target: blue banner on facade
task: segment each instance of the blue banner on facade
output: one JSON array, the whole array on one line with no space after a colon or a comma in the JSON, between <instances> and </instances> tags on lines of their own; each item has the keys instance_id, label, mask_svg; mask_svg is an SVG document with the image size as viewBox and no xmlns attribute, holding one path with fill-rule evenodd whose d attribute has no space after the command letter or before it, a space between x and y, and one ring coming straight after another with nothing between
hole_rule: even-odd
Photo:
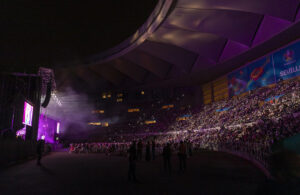
<instances>
[{"instance_id":1,"label":"blue banner on facade","mask_svg":"<svg viewBox=\"0 0 300 195\"><path fill-rule=\"evenodd\" d=\"M227 111L231 108L229 107L224 107L226 108L217 109L216 112L220 112Z\"/></svg>"},{"instance_id":2,"label":"blue banner on facade","mask_svg":"<svg viewBox=\"0 0 300 195\"><path fill-rule=\"evenodd\" d=\"M228 73L228 78L229 96L239 95L245 92L277 82L281 80L285 80L296 76L300 76L300 40L282 49L256 61L229 74Z\"/></svg>"},{"instance_id":3,"label":"blue banner on facade","mask_svg":"<svg viewBox=\"0 0 300 195\"><path fill-rule=\"evenodd\" d=\"M283 94L279 95L265 99L265 102L269 102L274 100L278 100L279 98L283 96Z\"/></svg>"},{"instance_id":4,"label":"blue banner on facade","mask_svg":"<svg viewBox=\"0 0 300 195\"><path fill-rule=\"evenodd\" d=\"M276 80L277 81L288 79L296 76L300 75L300 42L298 42L278 51L273 54L275 72Z\"/></svg>"},{"instance_id":5,"label":"blue banner on facade","mask_svg":"<svg viewBox=\"0 0 300 195\"><path fill-rule=\"evenodd\" d=\"M275 82L273 65L272 60L272 56L268 56L259 60L248 65L233 72L228 75L229 89L229 95L231 96L238 95L245 92L264 86L271 84Z\"/></svg>"}]
</instances>

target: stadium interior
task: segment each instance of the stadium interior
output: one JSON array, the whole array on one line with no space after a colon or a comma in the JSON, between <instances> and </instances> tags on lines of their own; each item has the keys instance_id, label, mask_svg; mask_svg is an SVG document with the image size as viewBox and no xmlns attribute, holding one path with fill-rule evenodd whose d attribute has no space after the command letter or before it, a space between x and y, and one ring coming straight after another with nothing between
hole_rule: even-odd
<instances>
[{"instance_id":1,"label":"stadium interior","mask_svg":"<svg viewBox=\"0 0 300 195\"><path fill-rule=\"evenodd\" d=\"M104 1L94 2L53 0L48 2L40 1L0 1L0 20L1 24L0 53L0 194L94 194L98 193L127 194L300 194L300 0L150 0Z\"/></svg>"}]
</instances>

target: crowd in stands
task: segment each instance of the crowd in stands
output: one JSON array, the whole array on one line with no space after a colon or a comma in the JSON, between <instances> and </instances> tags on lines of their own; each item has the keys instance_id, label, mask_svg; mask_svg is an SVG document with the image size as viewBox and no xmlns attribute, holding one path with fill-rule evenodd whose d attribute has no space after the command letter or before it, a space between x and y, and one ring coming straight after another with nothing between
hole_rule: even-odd
<instances>
[{"instance_id":1,"label":"crowd in stands","mask_svg":"<svg viewBox=\"0 0 300 195\"><path fill-rule=\"evenodd\" d=\"M143 140L144 142L155 137L156 142L161 149L168 143L176 144L183 140L188 140L192 143L194 148L200 148L214 150L231 150L245 153L260 161L265 162L272 149L271 145L293 135L300 132L300 122L298 114L300 111L300 80L297 78L292 80L281 81L275 84L253 90L237 96L221 101L216 102L197 108L190 108L180 112L175 108L162 111L158 110L150 114L152 118L157 120L159 124L147 125L137 125L131 126L127 124L117 127L113 134L108 134L105 139L114 142L128 143L134 140ZM187 120L179 121L175 119L184 114L188 115ZM141 114L137 121L143 121L150 116ZM133 129L135 133L126 133Z\"/></svg>"},{"instance_id":2,"label":"crowd in stands","mask_svg":"<svg viewBox=\"0 0 300 195\"><path fill-rule=\"evenodd\" d=\"M71 143L70 146L69 153L104 153L108 155L115 154L122 155L126 154L126 152L129 147L130 143Z\"/></svg>"},{"instance_id":3,"label":"crowd in stands","mask_svg":"<svg viewBox=\"0 0 300 195\"><path fill-rule=\"evenodd\" d=\"M198 113L193 114L189 120L176 122L171 125L169 131L178 133L170 134L167 136L160 136L161 142L178 141L183 138L188 139L194 143L195 147L204 148L214 150L219 150L226 149L243 152L258 160L262 161L267 164L266 160L272 149L271 146L277 142L300 132L299 126L300 124L298 114L300 110L300 81L296 79L291 81L282 81L273 86L269 86L252 91L244 95L204 106ZM226 111L220 112L215 111L224 108L230 108ZM272 98L276 96L280 98Z\"/></svg>"}]
</instances>

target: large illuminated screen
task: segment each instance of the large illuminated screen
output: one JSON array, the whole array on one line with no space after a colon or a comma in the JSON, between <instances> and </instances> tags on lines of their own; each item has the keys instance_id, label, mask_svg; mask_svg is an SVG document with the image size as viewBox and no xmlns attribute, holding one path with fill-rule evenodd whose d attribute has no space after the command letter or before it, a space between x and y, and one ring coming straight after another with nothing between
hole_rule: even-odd
<instances>
[{"instance_id":1,"label":"large illuminated screen","mask_svg":"<svg viewBox=\"0 0 300 195\"><path fill-rule=\"evenodd\" d=\"M23 124L30 126L32 126L32 120L33 110L33 106L28 103L25 100L24 107L23 120Z\"/></svg>"}]
</instances>

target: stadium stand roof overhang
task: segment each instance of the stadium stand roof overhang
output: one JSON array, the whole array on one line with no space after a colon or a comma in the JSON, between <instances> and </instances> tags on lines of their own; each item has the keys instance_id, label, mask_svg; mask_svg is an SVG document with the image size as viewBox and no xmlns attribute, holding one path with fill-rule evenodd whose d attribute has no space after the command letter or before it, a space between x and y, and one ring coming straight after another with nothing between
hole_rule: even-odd
<instances>
[{"instance_id":1,"label":"stadium stand roof overhang","mask_svg":"<svg viewBox=\"0 0 300 195\"><path fill-rule=\"evenodd\" d=\"M122 48L123 45L118 46L119 51L107 56L101 55L85 66L100 74L117 87L128 87L141 88L163 86L179 86L200 84L217 78L244 64L268 53L298 38L300 34L300 21L299 0L289 0L285 1L277 0L229 0L225 1L213 0L184 0L170 1L159 1L162 7L156 21L150 26L150 30L135 34L131 40L136 36L136 41L130 41L126 48ZM87 68L82 65L82 69ZM169 11L167 15L166 8Z\"/></svg>"},{"instance_id":2,"label":"stadium stand roof overhang","mask_svg":"<svg viewBox=\"0 0 300 195\"><path fill-rule=\"evenodd\" d=\"M216 0L160 0L145 24L138 29L134 35L115 47L105 52L86 59L62 64L56 64L56 71L59 81L59 86L72 85L82 85L82 89L89 85L89 90L101 88L138 88L194 85L198 85L217 78L243 65L283 46L299 38L300 32L300 0L228 0L224 1Z\"/></svg>"}]
</instances>

